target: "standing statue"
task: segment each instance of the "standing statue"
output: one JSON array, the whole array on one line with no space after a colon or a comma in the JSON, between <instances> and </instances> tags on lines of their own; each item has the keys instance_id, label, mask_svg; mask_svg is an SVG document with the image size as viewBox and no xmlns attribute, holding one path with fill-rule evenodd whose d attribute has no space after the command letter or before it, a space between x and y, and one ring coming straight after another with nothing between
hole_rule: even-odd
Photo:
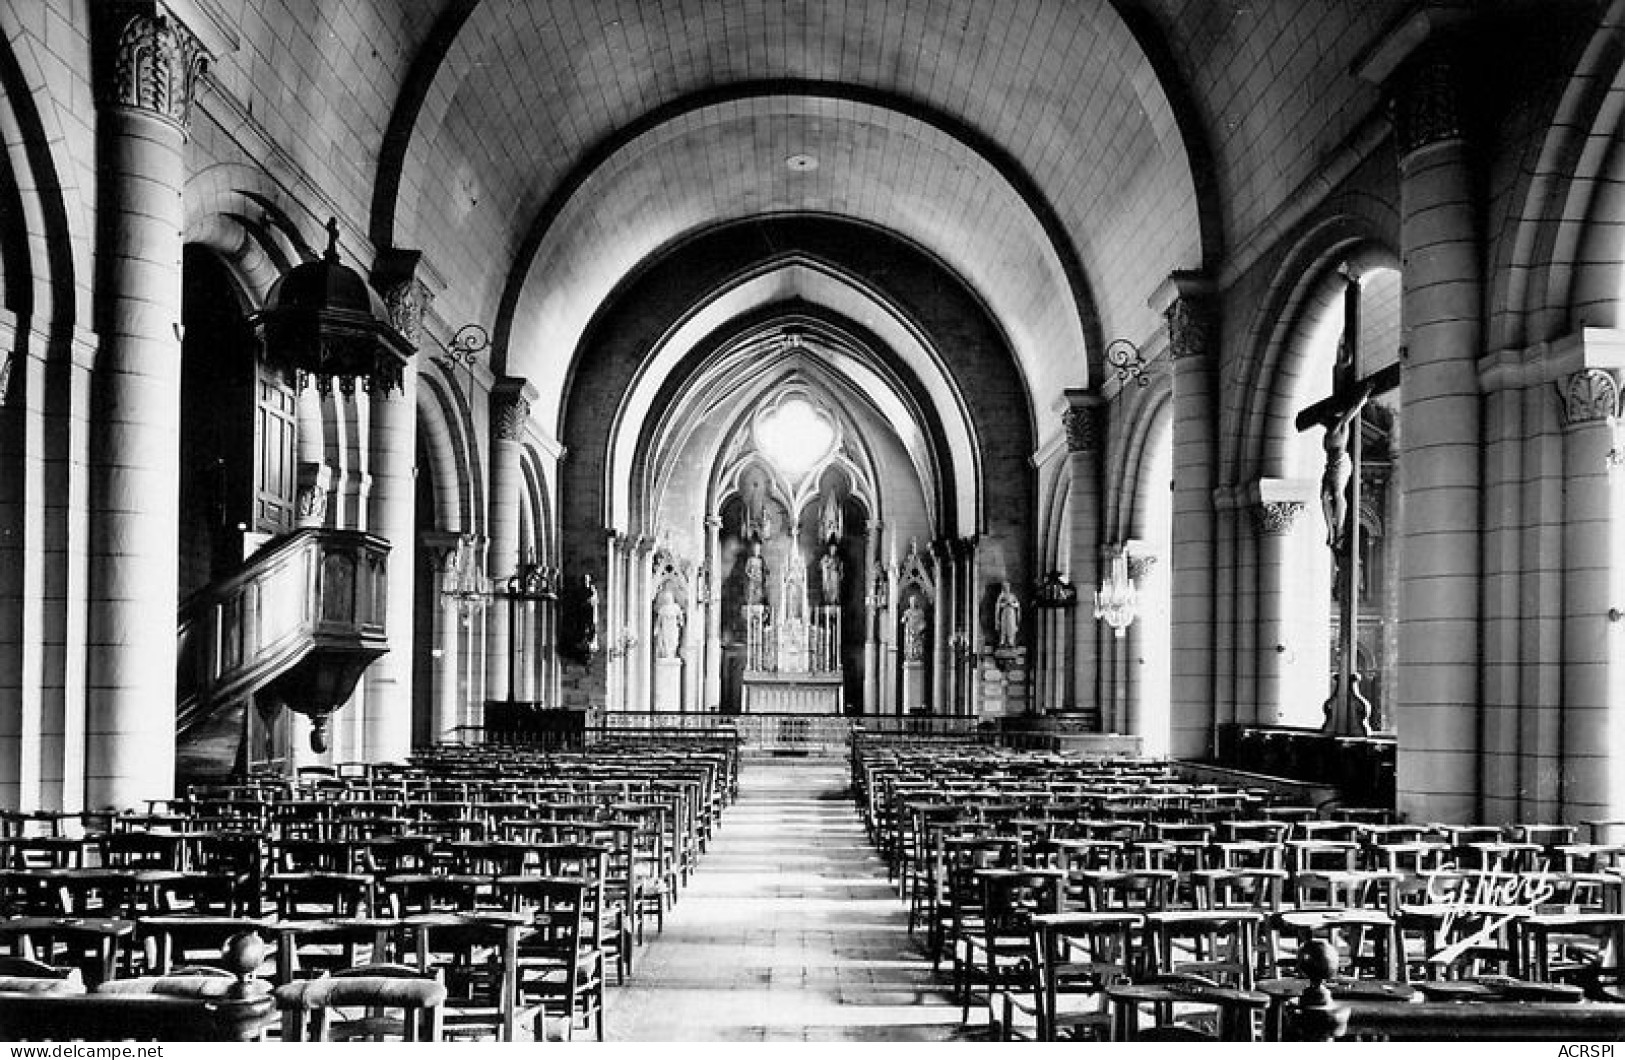
<instances>
[{"instance_id":1,"label":"standing statue","mask_svg":"<svg viewBox=\"0 0 1625 1060\"><path fill-rule=\"evenodd\" d=\"M765 605L767 600L766 595L766 583L767 571L765 561L761 555L761 542L753 539L750 546L751 551L745 565L746 582L745 601L746 605Z\"/></svg>"},{"instance_id":2,"label":"standing statue","mask_svg":"<svg viewBox=\"0 0 1625 1060\"><path fill-rule=\"evenodd\" d=\"M662 589L658 595L654 612L656 655L658 659L675 659L679 656L682 629L686 620L682 606L678 604L669 589Z\"/></svg>"},{"instance_id":3,"label":"standing statue","mask_svg":"<svg viewBox=\"0 0 1625 1060\"><path fill-rule=\"evenodd\" d=\"M996 624L998 635L998 647L1002 649L1018 647L1021 617L1021 604L1015 595L1009 582L1004 582L996 604Z\"/></svg>"},{"instance_id":4,"label":"standing statue","mask_svg":"<svg viewBox=\"0 0 1625 1060\"><path fill-rule=\"evenodd\" d=\"M582 649L589 653L596 652L598 647L597 639L598 625L598 595L591 574L582 574L583 589L582 622L580 642Z\"/></svg>"},{"instance_id":5,"label":"standing statue","mask_svg":"<svg viewBox=\"0 0 1625 1060\"><path fill-rule=\"evenodd\" d=\"M841 598L841 585L843 570L843 565L838 553L838 545L832 540L829 544L825 555L820 561L822 601L825 606L839 606Z\"/></svg>"},{"instance_id":6,"label":"standing statue","mask_svg":"<svg viewBox=\"0 0 1625 1060\"><path fill-rule=\"evenodd\" d=\"M902 617L902 621L904 657L906 661L919 661L924 659L925 639L927 620L918 595L913 595Z\"/></svg>"},{"instance_id":7,"label":"standing statue","mask_svg":"<svg viewBox=\"0 0 1625 1060\"><path fill-rule=\"evenodd\" d=\"M1320 499L1328 534L1327 545L1335 552L1340 548L1348 515L1348 487L1353 474L1353 461L1349 453L1350 429L1358 421L1360 413L1372 394L1373 386L1368 382L1363 385L1350 402L1340 409L1329 410L1321 421L1325 434L1323 442L1326 455L1326 463L1321 482Z\"/></svg>"}]
</instances>

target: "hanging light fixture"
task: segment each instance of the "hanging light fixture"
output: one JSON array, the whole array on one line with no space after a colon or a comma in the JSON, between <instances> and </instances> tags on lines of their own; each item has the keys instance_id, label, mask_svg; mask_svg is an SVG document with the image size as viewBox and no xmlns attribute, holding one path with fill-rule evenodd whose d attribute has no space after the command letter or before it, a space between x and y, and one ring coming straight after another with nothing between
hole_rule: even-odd
<instances>
[{"instance_id":1,"label":"hanging light fixture","mask_svg":"<svg viewBox=\"0 0 1625 1060\"><path fill-rule=\"evenodd\" d=\"M472 625L474 618L487 607L493 595L491 583L485 572L480 539L466 532L459 537L456 553L452 560L452 576L443 594L455 604L464 627Z\"/></svg>"},{"instance_id":2,"label":"hanging light fixture","mask_svg":"<svg viewBox=\"0 0 1625 1060\"><path fill-rule=\"evenodd\" d=\"M328 220L328 247L320 259L300 264L279 279L268 294L265 309L254 316L252 322L261 339L267 361L283 370L290 383L300 388L314 382L321 393L330 394L336 382L343 395L352 397L358 383L368 392L401 389L404 369L412 347L391 325L382 299L361 275L341 262L337 251L338 229L336 219Z\"/></svg>"},{"instance_id":3,"label":"hanging light fixture","mask_svg":"<svg viewBox=\"0 0 1625 1060\"><path fill-rule=\"evenodd\" d=\"M1123 637L1126 629L1134 621L1137 611L1137 591L1129 574L1127 548L1120 546L1113 551L1107 574L1094 598L1094 615L1108 624L1119 638Z\"/></svg>"}]
</instances>

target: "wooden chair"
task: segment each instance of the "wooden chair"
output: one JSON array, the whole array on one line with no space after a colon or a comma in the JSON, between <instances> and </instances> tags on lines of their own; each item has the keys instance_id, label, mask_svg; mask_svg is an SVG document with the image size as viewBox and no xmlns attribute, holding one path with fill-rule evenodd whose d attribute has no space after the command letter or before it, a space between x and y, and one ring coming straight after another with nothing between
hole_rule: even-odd
<instances>
[{"instance_id":1,"label":"wooden chair","mask_svg":"<svg viewBox=\"0 0 1625 1060\"><path fill-rule=\"evenodd\" d=\"M961 1001L961 1023L967 1022L978 989L985 995L991 1025L1004 1034L1001 1012L1009 1013L1012 994L1031 997L1034 987L1031 962L1031 918L1037 914L1061 912L1064 872L1050 869L996 868L977 871L976 876L982 890L980 930L966 933L960 940L961 951L955 957L955 994Z\"/></svg>"},{"instance_id":2,"label":"wooden chair","mask_svg":"<svg viewBox=\"0 0 1625 1060\"><path fill-rule=\"evenodd\" d=\"M601 925L590 894L594 886L587 880L526 877L521 885L507 880L504 885L518 910L528 914L527 929L518 946L518 988L521 1004L534 1011L536 1039L544 1039L548 1019L561 1020L565 1039L571 1039L577 1026L592 1027L599 1042L604 1038L603 1014L605 957L600 938ZM597 888L601 904L601 880Z\"/></svg>"},{"instance_id":3,"label":"wooden chair","mask_svg":"<svg viewBox=\"0 0 1625 1060\"><path fill-rule=\"evenodd\" d=\"M1142 917L1132 913L1059 913L1032 915L1030 936L1034 983L1031 1008L1035 1021L1035 1040L1056 1041L1066 1038L1107 1037L1109 1017L1104 994L1106 987L1130 980L1135 963L1135 938L1142 926ZM1008 1037L1014 1025L1016 1012L1027 1008L1017 991L1010 991L1011 1006L1000 1021Z\"/></svg>"},{"instance_id":4,"label":"wooden chair","mask_svg":"<svg viewBox=\"0 0 1625 1060\"><path fill-rule=\"evenodd\" d=\"M273 996L282 1015L282 1039L287 1042L372 1041L440 1042L443 1030L443 1006L448 992L435 975L400 965L364 965L317 979L296 981L277 988ZM350 1009L360 1010L356 1015L348 1015ZM399 1013L398 1018L388 1015L392 1010Z\"/></svg>"}]
</instances>

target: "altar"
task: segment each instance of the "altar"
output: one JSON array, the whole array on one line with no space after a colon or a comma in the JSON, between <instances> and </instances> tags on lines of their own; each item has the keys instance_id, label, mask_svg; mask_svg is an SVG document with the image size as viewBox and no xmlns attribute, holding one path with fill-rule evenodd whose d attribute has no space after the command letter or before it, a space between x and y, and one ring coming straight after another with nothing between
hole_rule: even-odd
<instances>
[{"instance_id":1,"label":"altar","mask_svg":"<svg viewBox=\"0 0 1625 1060\"><path fill-rule=\"evenodd\" d=\"M764 603L747 604L744 610L747 638L741 709L743 713L842 715L844 680L840 659L841 617L838 606L809 607L805 564L798 553L793 552L784 572L779 596L780 610L776 617Z\"/></svg>"},{"instance_id":2,"label":"altar","mask_svg":"<svg viewBox=\"0 0 1625 1060\"><path fill-rule=\"evenodd\" d=\"M766 671L747 671L744 676L742 713L779 713L837 715L843 713L842 702L843 678L840 672L820 672L786 673Z\"/></svg>"}]
</instances>

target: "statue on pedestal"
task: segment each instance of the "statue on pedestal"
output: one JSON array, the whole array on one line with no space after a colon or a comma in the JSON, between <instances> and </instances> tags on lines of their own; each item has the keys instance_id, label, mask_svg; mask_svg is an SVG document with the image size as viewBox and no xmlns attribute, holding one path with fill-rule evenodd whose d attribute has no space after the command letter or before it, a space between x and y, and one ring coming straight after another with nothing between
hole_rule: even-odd
<instances>
[{"instance_id":1,"label":"statue on pedestal","mask_svg":"<svg viewBox=\"0 0 1625 1060\"><path fill-rule=\"evenodd\" d=\"M910 662L923 660L925 647L927 620L918 595L912 595L902 618L904 660Z\"/></svg>"},{"instance_id":2,"label":"statue on pedestal","mask_svg":"<svg viewBox=\"0 0 1625 1060\"><path fill-rule=\"evenodd\" d=\"M745 564L746 583L745 598L746 606L763 605L767 602L765 589L767 572L765 561L761 555L761 542L753 539L750 546L751 552Z\"/></svg>"},{"instance_id":3,"label":"statue on pedestal","mask_svg":"<svg viewBox=\"0 0 1625 1060\"><path fill-rule=\"evenodd\" d=\"M830 607L839 606L840 602L843 566L838 554L838 545L832 540L828 546L827 551L820 561L822 600L824 605Z\"/></svg>"},{"instance_id":4,"label":"statue on pedestal","mask_svg":"<svg viewBox=\"0 0 1625 1060\"><path fill-rule=\"evenodd\" d=\"M676 602L670 591L662 589L657 597L655 611L655 634L656 656L660 659L675 659L679 655L682 630L685 620L682 606Z\"/></svg>"},{"instance_id":5,"label":"statue on pedestal","mask_svg":"<svg viewBox=\"0 0 1625 1060\"><path fill-rule=\"evenodd\" d=\"M1004 582L996 604L996 624L999 649L1012 649L1018 646L1020 634L1021 604L1015 595L1009 582Z\"/></svg>"}]
</instances>

